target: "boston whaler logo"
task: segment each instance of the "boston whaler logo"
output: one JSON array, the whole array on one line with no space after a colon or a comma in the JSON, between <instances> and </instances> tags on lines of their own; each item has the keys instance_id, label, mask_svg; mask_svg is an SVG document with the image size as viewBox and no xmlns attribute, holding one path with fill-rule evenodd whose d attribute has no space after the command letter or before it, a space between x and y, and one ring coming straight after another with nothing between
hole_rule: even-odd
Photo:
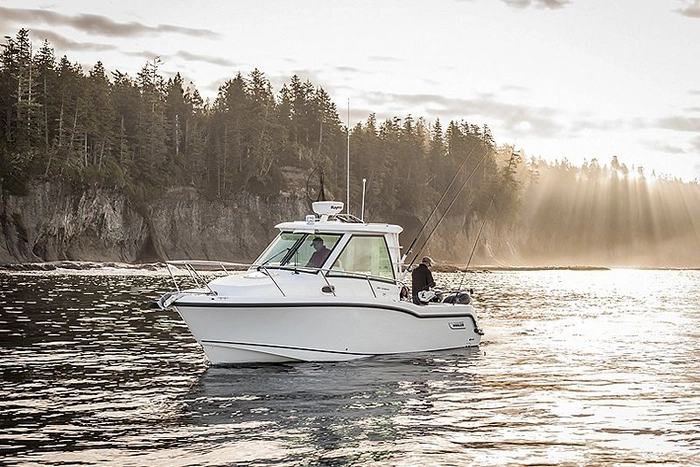
<instances>
[{"instance_id":1,"label":"boston whaler logo","mask_svg":"<svg viewBox=\"0 0 700 467\"><path fill-rule=\"evenodd\" d=\"M463 321L459 321L457 322L451 322L449 323L449 327L454 330L461 329L465 329L465 325Z\"/></svg>"}]
</instances>

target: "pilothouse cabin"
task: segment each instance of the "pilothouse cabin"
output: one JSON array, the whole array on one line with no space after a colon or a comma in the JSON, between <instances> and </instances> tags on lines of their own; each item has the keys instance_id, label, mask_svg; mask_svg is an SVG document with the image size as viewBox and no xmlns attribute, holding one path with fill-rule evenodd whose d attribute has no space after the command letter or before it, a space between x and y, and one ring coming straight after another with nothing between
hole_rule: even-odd
<instances>
[{"instance_id":1,"label":"pilothouse cabin","mask_svg":"<svg viewBox=\"0 0 700 467\"><path fill-rule=\"evenodd\" d=\"M315 274L322 270L329 277L337 276L369 278L394 283L401 273L399 235L403 229L398 225L374 223L365 223L356 217L346 214L340 214L344 204L337 202L317 202L312 205L317 216L309 214L304 221L284 222L276 226L280 233L254 263L253 267L278 268L286 269L293 268L299 271ZM314 255L319 238L322 242L323 248L328 250L321 264L313 264L309 261Z\"/></svg>"}]
</instances>

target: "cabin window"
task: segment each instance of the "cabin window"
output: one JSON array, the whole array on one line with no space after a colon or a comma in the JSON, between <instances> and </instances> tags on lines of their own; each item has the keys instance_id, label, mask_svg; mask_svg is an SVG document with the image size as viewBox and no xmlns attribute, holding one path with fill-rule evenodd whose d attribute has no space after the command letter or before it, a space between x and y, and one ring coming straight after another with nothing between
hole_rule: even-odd
<instances>
[{"instance_id":1,"label":"cabin window","mask_svg":"<svg viewBox=\"0 0 700 467\"><path fill-rule=\"evenodd\" d=\"M383 236L353 236L348 243L331 268L334 275L355 275L368 276L393 280L394 278L394 273L387 244Z\"/></svg>"},{"instance_id":2,"label":"cabin window","mask_svg":"<svg viewBox=\"0 0 700 467\"><path fill-rule=\"evenodd\" d=\"M273 241L263 253L258 260L254 264L266 266L281 266L286 259L290 256L290 252L294 250L301 241L306 235L302 233L281 232Z\"/></svg>"},{"instance_id":3,"label":"cabin window","mask_svg":"<svg viewBox=\"0 0 700 467\"><path fill-rule=\"evenodd\" d=\"M298 246L293 255L289 258L285 264L289 266L317 268L321 268L331 254L335 246L338 242L342 235L338 234L308 234ZM325 254L314 257L316 250L313 245L315 240L319 238L322 240L322 244L324 248ZM314 259L318 260L314 265Z\"/></svg>"},{"instance_id":4,"label":"cabin window","mask_svg":"<svg viewBox=\"0 0 700 467\"><path fill-rule=\"evenodd\" d=\"M330 250L334 248L341 236L340 234L319 234L287 232L281 232L273 241L254 264L270 267L279 267L283 266L300 267L306 266L315 250L312 245L313 240L318 237L322 239L326 248Z\"/></svg>"}]
</instances>

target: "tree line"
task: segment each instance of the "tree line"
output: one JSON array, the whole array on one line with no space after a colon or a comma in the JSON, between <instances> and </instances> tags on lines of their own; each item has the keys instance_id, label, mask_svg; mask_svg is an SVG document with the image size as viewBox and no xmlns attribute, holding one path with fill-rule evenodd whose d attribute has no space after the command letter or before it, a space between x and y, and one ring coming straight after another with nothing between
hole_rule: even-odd
<instances>
[{"instance_id":1,"label":"tree line","mask_svg":"<svg viewBox=\"0 0 700 467\"><path fill-rule=\"evenodd\" d=\"M602 164L595 158L577 167L566 160L550 163L534 157L519 169L523 199L528 201L521 206L517 230L510 237L521 245L521 253L526 256L566 259L569 264L585 261L601 264L647 266L673 266L700 267L700 185L697 181L687 182L666 176L647 175L643 166L629 167L614 155L608 164Z\"/></svg>"},{"instance_id":2,"label":"tree line","mask_svg":"<svg viewBox=\"0 0 700 467\"><path fill-rule=\"evenodd\" d=\"M160 59L149 60L134 77L119 70L109 73L99 61L87 72L64 56L57 60L51 44L46 40L38 50L33 50L28 29L22 29L2 47L0 70L0 159L0 182L5 193L24 194L30 183L40 180L59 180L80 187L94 185L124 190L137 200L147 201L172 186L193 186L209 197L224 198L240 191L263 195L308 188L288 174L316 174L307 184L315 194L321 175L326 192L342 200L345 189L347 137L352 141L351 180L352 200L360 200L363 178L367 180L368 196L381 202L374 208L378 215L397 211L422 212L433 206L459 167L461 178L472 177L459 195L477 210L484 210L484 199L507 177L496 164L495 143L488 127L453 121L443 130L440 120L432 124L410 116L378 122L373 114L350 130L341 123L335 104L325 90L295 75L276 93L264 73L256 69L244 76L240 71L220 87L214 101L205 101L192 83L185 83L179 73L167 80L159 73ZM462 164L469 154L470 164ZM472 173L478 161L478 174ZM503 189L515 189L506 183Z\"/></svg>"}]
</instances>

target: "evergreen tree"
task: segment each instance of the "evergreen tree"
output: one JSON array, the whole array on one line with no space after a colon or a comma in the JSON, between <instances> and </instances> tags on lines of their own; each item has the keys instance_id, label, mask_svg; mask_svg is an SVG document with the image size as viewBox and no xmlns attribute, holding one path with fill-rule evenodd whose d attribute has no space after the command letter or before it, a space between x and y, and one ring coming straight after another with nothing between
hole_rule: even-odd
<instances>
[{"instance_id":1,"label":"evergreen tree","mask_svg":"<svg viewBox=\"0 0 700 467\"><path fill-rule=\"evenodd\" d=\"M195 186L203 180L206 172L203 166L205 148L207 143L207 130L209 116L208 111L202 98L197 89L191 83L185 91L184 98L186 105L191 108L191 118L185 121L184 132L184 177L183 182Z\"/></svg>"},{"instance_id":2,"label":"evergreen tree","mask_svg":"<svg viewBox=\"0 0 700 467\"><path fill-rule=\"evenodd\" d=\"M57 65L56 88L59 98L57 140L55 144L55 150L61 164L60 174L62 175L67 172L71 176L76 176L83 166L83 160L80 141L80 136L84 134L79 126L86 111L87 102L83 93L85 88L84 82L85 78L80 66L71 64L64 55Z\"/></svg>"},{"instance_id":3,"label":"evergreen tree","mask_svg":"<svg viewBox=\"0 0 700 467\"><path fill-rule=\"evenodd\" d=\"M135 164L138 144L139 112L139 105L141 101L141 93L135 82L126 74L117 70L112 73L112 84L111 89L112 105L115 110L113 125L115 138L115 158L124 173L128 175L132 173Z\"/></svg>"},{"instance_id":4,"label":"evergreen tree","mask_svg":"<svg viewBox=\"0 0 700 467\"><path fill-rule=\"evenodd\" d=\"M40 145L45 163L44 175L49 173L53 156L52 143L55 136L55 123L58 117L58 106L55 98L54 87L56 84L56 62L54 52L48 41L44 41L34 60L37 73L37 101L41 109L41 115L37 123L38 135L41 142Z\"/></svg>"},{"instance_id":5,"label":"evergreen tree","mask_svg":"<svg viewBox=\"0 0 700 467\"><path fill-rule=\"evenodd\" d=\"M166 130L164 98L164 78L157 72L161 61L159 57L155 57L153 61L146 63L137 76L137 82L140 92L139 112L137 133L138 137L138 145L136 149L135 168L145 180L147 186L152 187L161 186L164 179L163 174L167 172L167 161Z\"/></svg>"},{"instance_id":6,"label":"evergreen tree","mask_svg":"<svg viewBox=\"0 0 700 467\"><path fill-rule=\"evenodd\" d=\"M102 62L98 62L90 72L87 82L88 86L86 90L88 104L85 119L85 129L87 137L89 154L86 152L86 166L91 165L96 173L101 172L110 157L115 138L113 130L116 113L111 96L111 86Z\"/></svg>"},{"instance_id":7,"label":"evergreen tree","mask_svg":"<svg viewBox=\"0 0 700 467\"><path fill-rule=\"evenodd\" d=\"M252 109L248 94L247 83L240 72L234 79L228 81L219 88L219 92L214 104L214 111L211 131L216 145L214 151L207 159L208 174L214 174L216 196L220 197L226 191L230 173L235 174L231 177L235 187L243 187L250 168L249 164L253 143L250 129L252 113Z\"/></svg>"}]
</instances>

